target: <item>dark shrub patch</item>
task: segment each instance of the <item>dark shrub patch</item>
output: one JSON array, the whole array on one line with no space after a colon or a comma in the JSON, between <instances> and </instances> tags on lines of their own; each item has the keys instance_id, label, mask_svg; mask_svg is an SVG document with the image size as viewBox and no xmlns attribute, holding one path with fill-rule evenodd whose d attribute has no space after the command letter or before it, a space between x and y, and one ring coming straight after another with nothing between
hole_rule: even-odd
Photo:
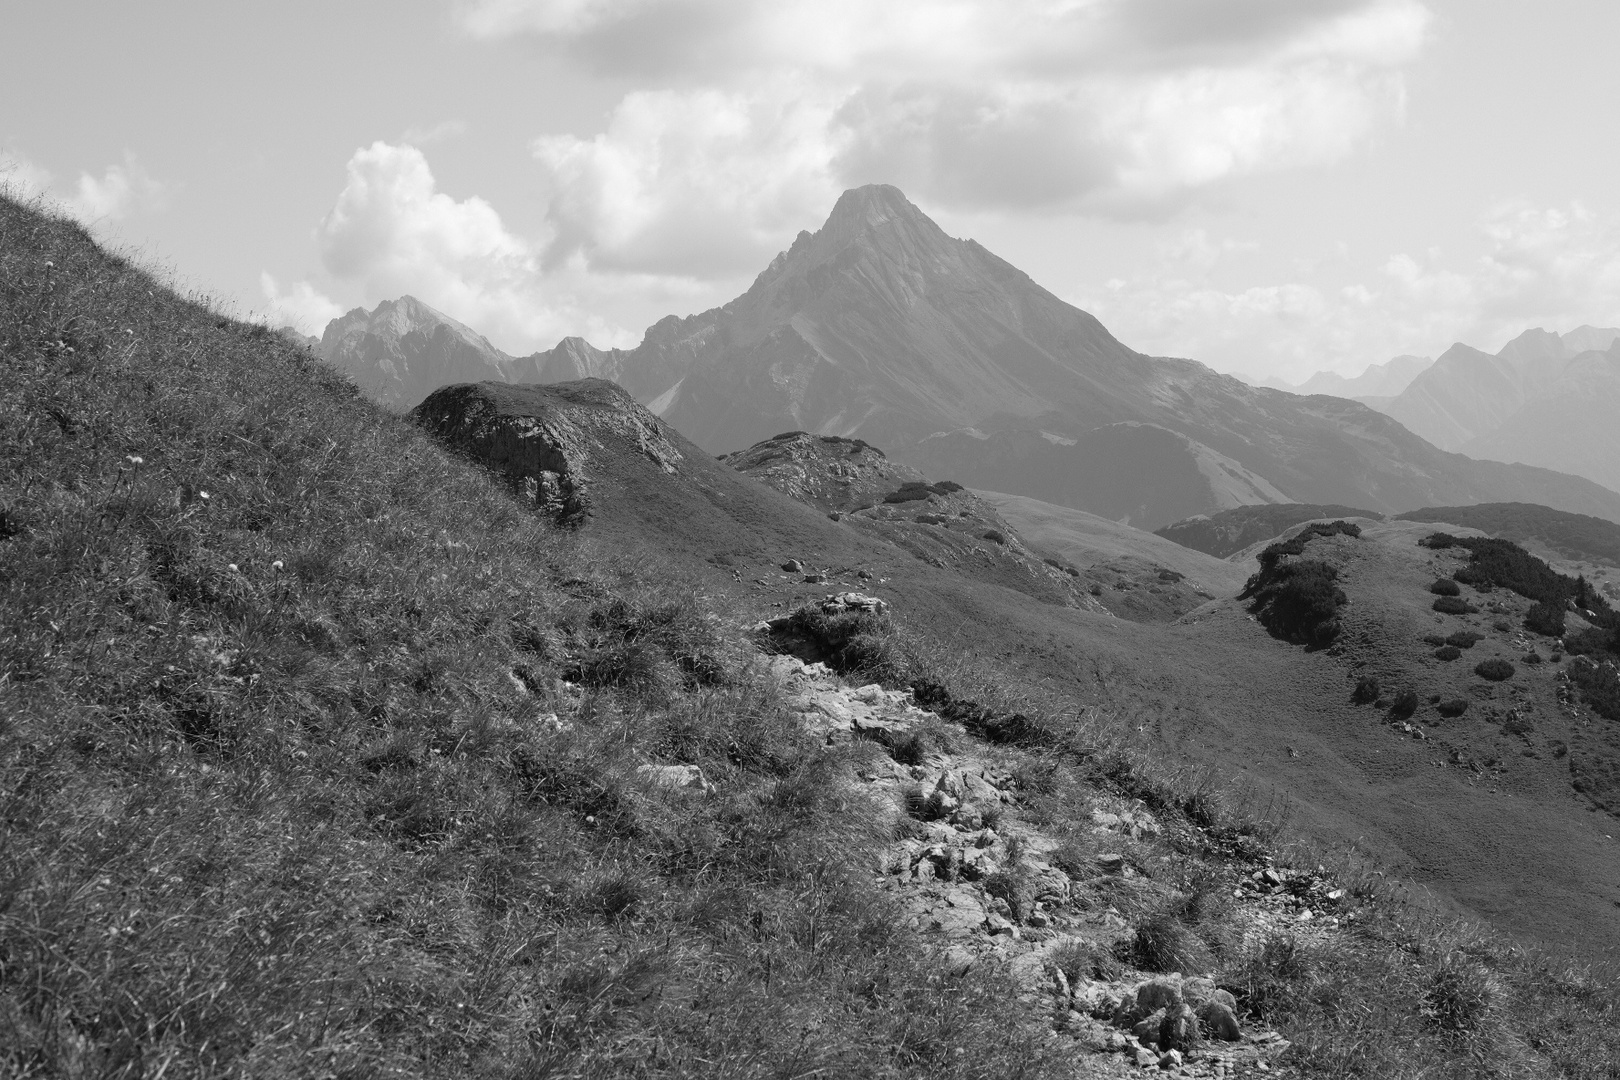
<instances>
[{"instance_id":1,"label":"dark shrub patch","mask_svg":"<svg viewBox=\"0 0 1620 1080\"><path fill-rule=\"evenodd\" d=\"M1510 632L1512 628L1511 621L1504 619L1498 619L1493 622L1493 629L1499 632Z\"/></svg>"},{"instance_id":2,"label":"dark shrub patch","mask_svg":"<svg viewBox=\"0 0 1620 1080\"><path fill-rule=\"evenodd\" d=\"M1250 578L1240 598L1252 600L1249 609L1273 636L1298 644L1319 648L1327 646L1338 636L1341 626L1336 611L1348 601L1346 595L1336 586L1337 569L1321 560L1301 560L1284 565L1271 564Z\"/></svg>"},{"instance_id":3,"label":"dark shrub patch","mask_svg":"<svg viewBox=\"0 0 1620 1080\"><path fill-rule=\"evenodd\" d=\"M1477 613L1477 608L1458 597L1444 596L1438 598L1433 602L1432 609L1439 613L1459 615Z\"/></svg>"},{"instance_id":4,"label":"dark shrub patch","mask_svg":"<svg viewBox=\"0 0 1620 1080\"><path fill-rule=\"evenodd\" d=\"M1572 655L1585 655L1599 658L1612 653L1620 653L1620 629L1613 630L1599 627L1588 627L1566 635L1564 639L1565 651Z\"/></svg>"},{"instance_id":5,"label":"dark shrub patch","mask_svg":"<svg viewBox=\"0 0 1620 1080\"><path fill-rule=\"evenodd\" d=\"M1532 632L1549 637L1561 637L1565 632L1565 610L1563 602L1540 601L1533 605L1527 612L1524 618L1524 627Z\"/></svg>"},{"instance_id":6,"label":"dark shrub patch","mask_svg":"<svg viewBox=\"0 0 1620 1080\"><path fill-rule=\"evenodd\" d=\"M1370 704L1377 701L1381 692L1381 687L1377 678L1370 676L1362 676L1358 678L1351 700L1356 704Z\"/></svg>"},{"instance_id":7,"label":"dark shrub patch","mask_svg":"<svg viewBox=\"0 0 1620 1080\"><path fill-rule=\"evenodd\" d=\"M944 481L930 485L922 481L911 481L903 484L896 490L885 495L883 501L890 504L896 504L927 499L931 495L944 495L963 490L963 485L952 481Z\"/></svg>"},{"instance_id":8,"label":"dark shrub patch","mask_svg":"<svg viewBox=\"0 0 1620 1080\"><path fill-rule=\"evenodd\" d=\"M1483 639L1483 635L1471 630L1453 632L1446 639L1446 644L1461 649L1469 649Z\"/></svg>"},{"instance_id":9,"label":"dark shrub patch","mask_svg":"<svg viewBox=\"0 0 1620 1080\"><path fill-rule=\"evenodd\" d=\"M1360 536L1361 531L1359 526L1341 520L1328 523L1314 523L1306 526L1301 532L1290 538L1269 545L1257 557L1263 572L1276 566L1284 556L1298 556L1303 554L1306 543L1315 538L1337 535Z\"/></svg>"},{"instance_id":10,"label":"dark shrub patch","mask_svg":"<svg viewBox=\"0 0 1620 1080\"><path fill-rule=\"evenodd\" d=\"M1436 550L1448 549L1457 543L1457 539L1449 534L1441 533L1434 533L1418 542L1420 546Z\"/></svg>"},{"instance_id":11,"label":"dark shrub patch","mask_svg":"<svg viewBox=\"0 0 1620 1080\"><path fill-rule=\"evenodd\" d=\"M1426 635L1423 640L1429 645L1435 647L1440 647L1446 645L1446 635Z\"/></svg>"},{"instance_id":12,"label":"dark shrub patch","mask_svg":"<svg viewBox=\"0 0 1620 1080\"><path fill-rule=\"evenodd\" d=\"M1158 570L1158 578L1161 582L1172 583L1179 582L1185 579L1185 575L1174 570L1162 568Z\"/></svg>"},{"instance_id":13,"label":"dark shrub patch","mask_svg":"<svg viewBox=\"0 0 1620 1080\"><path fill-rule=\"evenodd\" d=\"M1006 544L1006 536L998 530L991 529L986 531L981 535L983 539L991 541L998 544Z\"/></svg>"},{"instance_id":14,"label":"dark shrub patch","mask_svg":"<svg viewBox=\"0 0 1620 1080\"><path fill-rule=\"evenodd\" d=\"M1447 645L1436 650L1433 654L1435 658L1444 662L1450 662L1459 659L1461 655L1461 651L1457 646Z\"/></svg>"},{"instance_id":15,"label":"dark shrub patch","mask_svg":"<svg viewBox=\"0 0 1620 1080\"><path fill-rule=\"evenodd\" d=\"M1515 674L1515 670L1512 664L1499 658L1492 658L1479 663L1474 670L1477 675L1490 681L1504 681L1511 678Z\"/></svg>"},{"instance_id":16,"label":"dark shrub patch","mask_svg":"<svg viewBox=\"0 0 1620 1080\"><path fill-rule=\"evenodd\" d=\"M1567 670L1570 679L1580 691L1584 702L1601 715L1610 720L1620 722L1620 672L1613 661L1596 663L1587 657L1573 659Z\"/></svg>"},{"instance_id":17,"label":"dark shrub patch","mask_svg":"<svg viewBox=\"0 0 1620 1080\"><path fill-rule=\"evenodd\" d=\"M1464 699L1450 699L1436 704L1436 710L1442 717L1453 718L1460 717L1468 711L1469 703Z\"/></svg>"},{"instance_id":18,"label":"dark shrub patch","mask_svg":"<svg viewBox=\"0 0 1620 1080\"><path fill-rule=\"evenodd\" d=\"M1430 585L1430 592L1442 596L1460 596L1460 587L1455 580L1447 578L1441 578Z\"/></svg>"},{"instance_id":19,"label":"dark shrub patch","mask_svg":"<svg viewBox=\"0 0 1620 1080\"><path fill-rule=\"evenodd\" d=\"M1399 721L1406 720L1416 713L1419 703L1418 695L1413 691L1409 689L1401 692L1396 696L1390 707L1389 714L1391 719Z\"/></svg>"}]
</instances>

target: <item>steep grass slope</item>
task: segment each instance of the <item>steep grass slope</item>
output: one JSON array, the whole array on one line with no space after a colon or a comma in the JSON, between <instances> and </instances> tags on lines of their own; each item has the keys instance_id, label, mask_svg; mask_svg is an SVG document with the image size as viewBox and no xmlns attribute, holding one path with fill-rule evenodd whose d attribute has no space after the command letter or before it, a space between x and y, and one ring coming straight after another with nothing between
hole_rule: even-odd
<instances>
[{"instance_id":1,"label":"steep grass slope","mask_svg":"<svg viewBox=\"0 0 1620 1080\"><path fill-rule=\"evenodd\" d=\"M722 612L642 555L634 563L584 551L522 510L482 472L366 402L280 336L218 317L95 247L77 227L0 200L0 1073L16 1076L712 1075L718 1061L729 1075L967 1075L970 1065L948 1050L971 1039L1003 1075L1038 1069L1039 1048L1014 1044L1011 999L982 978L937 993L931 960L856 868L868 841L870 814L834 782L839 760L810 743L722 630ZM696 801L649 781L641 764L699 764L721 794Z\"/></svg>"}]
</instances>

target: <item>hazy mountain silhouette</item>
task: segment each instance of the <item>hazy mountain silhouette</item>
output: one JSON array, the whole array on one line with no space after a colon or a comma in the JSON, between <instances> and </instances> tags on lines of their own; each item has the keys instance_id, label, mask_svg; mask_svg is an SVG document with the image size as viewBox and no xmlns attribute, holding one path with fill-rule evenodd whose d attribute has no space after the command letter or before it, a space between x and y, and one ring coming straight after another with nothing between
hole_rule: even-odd
<instances>
[{"instance_id":1,"label":"hazy mountain silhouette","mask_svg":"<svg viewBox=\"0 0 1620 1080\"><path fill-rule=\"evenodd\" d=\"M390 406L412 408L436 388L453 382L490 380L511 381L514 361L477 332L408 295L392 301L385 301L369 312L359 307L328 323L317 348L319 354L350 377L369 396Z\"/></svg>"},{"instance_id":2,"label":"hazy mountain silhouette","mask_svg":"<svg viewBox=\"0 0 1620 1080\"><path fill-rule=\"evenodd\" d=\"M1404 354L1384 363L1369 365L1360 376L1348 377L1329 371L1317 371L1301 384L1291 384L1279 379L1264 380L1256 384L1303 395L1326 394L1367 402L1393 398L1405 390L1414 379L1434 363L1433 358Z\"/></svg>"},{"instance_id":3,"label":"hazy mountain silhouette","mask_svg":"<svg viewBox=\"0 0 1620 1080\"><path fill-rule=\"evenodd\" d=\"M1620 375L1620 330L1584 326L1561 336L1543 329L1527 330L1494 355L1457 343L1395 399L1378 407L1438 446L1476 457L1537 465L1580 475L1612 488L1620 486Z\"/></svg>"}]
</instances>

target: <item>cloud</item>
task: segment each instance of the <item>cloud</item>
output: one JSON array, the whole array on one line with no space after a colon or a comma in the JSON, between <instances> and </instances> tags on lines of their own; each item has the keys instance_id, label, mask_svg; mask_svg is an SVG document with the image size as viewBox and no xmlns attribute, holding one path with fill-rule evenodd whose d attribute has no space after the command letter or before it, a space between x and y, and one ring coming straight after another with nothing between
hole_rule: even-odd
<instances>
[{"instance_id":1,"label":"cloud","mask_svg":"<svg viewBox=\"0 0 1620 1080\"><path fill-rule=\"evenodd\" d=\"M1404 109L1403 66L1418 57L1431 16L1420 0L894 0L510 0L480 0L460 5L461 25L479 38L525 36L552 57L632 84L602 130L594 135L546 135L535 146L562 248L619 267L654 269L668 264L671 238L701 232L708 266L730 269L792 235L780 219L826 210L828 192L871 180L897 183L914 197L948 209L1024 211L1051 207L1117 216L1162 215L1229 178L1341 159Z\"/></svg>"},{"instance_id":2,"label":"cloud","mask_svg":"<svg viewBox=\"0 0 1620 1080\"><path fill-rule=\"evenodd\" d=\"M439 190L425 155L416 147L378 142L355 151L348 163L344 187L315 232L323 267L337 285L371 303L408 293L474 327L510 350L549 347L565 334L588 332L599 342L621 343L623 332L583 314L566 283L567 266L551 277L542 272L538 245L508 230L493 206L476 195L459 200ZM264 289L268 301L311 318L335 306L309 284L300 282L284 295L266 274Z\"/></svg>"},{"instance_id":3,"label":"cloud","mask_svg":"<svg viewBox=\"0 0 1620 1080\"><path fill-rule=\"evenodd\" d=\"M122 220L136 211L162 210L165 190L140 164L134 155L126 152L123 163L106 166L99 177L82 171L74 185L64 190L48 170L20 155L0 153L0 183L24 198L43 197L60 211L87 225L93 225Z\"/></svg>"},{"instance_id":4,"label":"cloud","mask_svg":"<svg viewBox=\"0 0 1620 1080\"><path fill-rule=\"evenodd\" d=\"M1198 231L1165 248L1157 271L1130 281L1116 280L1077 299L1131 346L1151 353L1191 356L1223 370L1301 380L1319 369L1352 375L1399 354L1436 355L1457 340L1492 351L1527 328L1538 326L1562 332L1583 324L1620 326L1620 223L1605 219L1581 204L1544 208L1516 201L1491 208L1476 224L1483 252L1472 259L1448 260L1439 252L1393 254L1360 281L1332 287L1302 280L1227 291L1210 284L1223 247Z\"/></svg>"},{"instance_id":5,"label":"cloud","mask_svg":"<svg viewBox=\"0 0 1620 1080\"><path fill-rule=\"evenodd\" d=\"M267 304L266 317L272 326L289 326L301 333L319 337L328 323L343 313L342 306L322 294L310 283L304 281L296 282L284 293L275 278L267 272L260 276L261 291Z\"/></svg>"}]
</instances>

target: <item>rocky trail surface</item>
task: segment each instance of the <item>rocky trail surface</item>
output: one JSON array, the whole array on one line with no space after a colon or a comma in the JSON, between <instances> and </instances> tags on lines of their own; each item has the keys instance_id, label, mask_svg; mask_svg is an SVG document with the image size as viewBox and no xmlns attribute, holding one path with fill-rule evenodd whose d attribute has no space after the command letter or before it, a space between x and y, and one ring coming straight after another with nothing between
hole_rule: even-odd
<instances>
[{"instance_id":1,"label":"rocky trail surface","mask_svg":"<svg viewBox=\"0 0 1620 1080\"><path fill-rule=\"evenodd\" d=\"M1090 808L1076 807L1095 843L1078 846L1053 835L1024 811L1014 752L979 742L955 729L955 738L938 736L950 726L935 714L917 707L910 692L849 685L822 664L780 654L768 661L790 707L829 746L872 743L847 782L893 816L895 837L873 869L917 930L938 944L951 977L987 964L1009 976L1029 1008L1030 1037L1071 1043L1078 1077L1126 1076L1150 1068L1185 1076L1285 1075L1277 1060L1290 1044L1277 1033L1245 1023L1231 994L1201 973L1146 973L1117 961L1085 962L1126 953L1134 932L1129 914L1151 909L1176 893L1161 880L1171 861L1168 830L1138 801L1098 794ZM1344 932L1339 920L1328 914L1344 896L1315 874L1291 872L1266 861L1248 874L1235 869L1223 893L1232 897L1229 919L1245 942L1284 930L1303 940Z\"/></svg>"}]
</instances>

